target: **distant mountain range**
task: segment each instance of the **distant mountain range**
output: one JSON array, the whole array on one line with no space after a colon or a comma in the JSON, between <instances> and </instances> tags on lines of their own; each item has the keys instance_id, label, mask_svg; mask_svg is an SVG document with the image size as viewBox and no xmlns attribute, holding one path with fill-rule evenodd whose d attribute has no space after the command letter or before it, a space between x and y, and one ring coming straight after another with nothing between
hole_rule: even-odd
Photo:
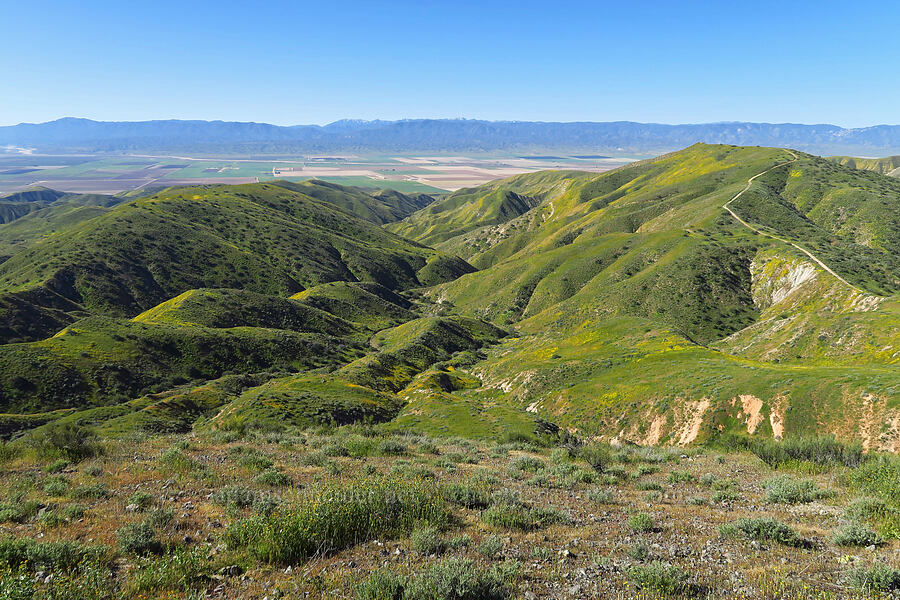
<instances>
[{"instance_id":1,"label":"distant mountain range","mask_svg":"<svg viewBox=\"0 0 900 600\"><path fill-rule=\"evenodd\" d=\"M64 118L51 122L0 127L0 147L9 146L32 148L39 152L130 152L153 151L210 152L221 154L374 151L399 152L433 151L472 152L548 150L611 153L654 154L675 150L698 142L795 148L817 154L845 154L875 156L900 153L900 124L848 129L833 125L777 124L738 122L674 125L627 122L546 122L420 119L416 120L382 121L341 120L324 126L310 125L282 126L260 123L167 120L131 122L104 122L75 118Z\"/></svg>"}]
</instances>

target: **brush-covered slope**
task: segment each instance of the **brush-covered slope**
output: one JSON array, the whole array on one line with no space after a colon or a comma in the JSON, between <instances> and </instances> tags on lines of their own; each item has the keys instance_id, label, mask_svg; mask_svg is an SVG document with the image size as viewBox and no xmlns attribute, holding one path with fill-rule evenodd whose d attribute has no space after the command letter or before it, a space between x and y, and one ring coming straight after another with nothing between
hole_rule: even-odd
<instances>
[{"instance_id":1,"label":"brush-covered slope","mask_svg":"<svg viewBox=\"0 0 900 600\"><path fill-rule=\"evenodd\" d=\"M243 289L271 295L290 295L312 285L330 281L370 281L395 290L437 284L473 270L464 260L437 252L394 235L329 203L274 185L254 184L242 186L216 186L172 189L119 206L95 218L64 229L18 253L0 265L0 291L17 294L40 288L49 290L91 311L128 317L187 290L204 287Z\"/></svg>"},{"instance_id":2,"label":"brush-covered slope","mask_svg":"<svg viewBox=\"0 0 900 600\"><path fill-rule=\"evenodd\" d=\"M319 180L309 180L301 182L278 181L274 184L335 205L359 217L377 224L391 223L402 219L432 203L435 199L425 194L413 194L409 195L393 190L374 190L344 186Z\"/></svg>"},{"instance_id":3,"label":"brush-covered slope","mask_svg":"<svg viewBox=\"0 0 900 600\"><path fill-rule=\"evenodd\" d=\"M880 158L860 158L843 156L831 157L834 162L857 169L873 171L877 173L894 177L900 177L900 156L892 156Z\"/></svg>"},{"instance_id":4,"label":"brush-covered slope","mask_svg":"<svg viewBox=\"0 0 900 600\"><path fill-rule=\"evenodd\" d=\"M475 188L461 189L415 213L403 221L390 225L389 229L403 236L436 247L454 238L484 227L502 225L523 214L540 204L543 198L564 188L569 177L579 173L554 171L519 176Z\"/></svg>"},{"instance_id":5,"label":"brush-covered slope","mask_svg":"<svg viewBox=\"0 0 900 600\"><path fill-rule=\"evenodd\" d=\"M518 334L495 347L472 370L483 383L484 398L500 393L519 407L583 430L653 441L689 442L725 430L747 429L781 435L786 431L825 430L887 446L900 437L900 427L878 432L862 429L863 418L842 420L840 414L859 415L869 397L885 401L879 410L898 410L900 375L892 365L898 353L896 301L883 299L900 290L897 259L900 254L900 186L894 179L837 165L827 160L777 149L697 145L683 151L602 174L565 174L554 191L539 187L531 194L515 180L516 192L543 199L539 205L507 223L502 236L489 228L478 231L480 247L467 259L483 270L431 289L428 295L448 309L514 327ZM793 286L765 298L784 276L775 263L807 263L820 287L805 304ZM767 334L771 342L743 340L789 309L785 301L797 303L806 323ZM747 186L748 179L765 172L729 207L747 223L741 223L722 208ZM470 197L487 198L505 185L501 181ZM840 280L802 252L809 251L840 276ZM743 410L761 404L751 419ZM844 331L853 329L852 350ZM830 301L822 298L822 289L829 289ZM825 352L826 343L839 348Z\"/></svg>"}]
</instances>

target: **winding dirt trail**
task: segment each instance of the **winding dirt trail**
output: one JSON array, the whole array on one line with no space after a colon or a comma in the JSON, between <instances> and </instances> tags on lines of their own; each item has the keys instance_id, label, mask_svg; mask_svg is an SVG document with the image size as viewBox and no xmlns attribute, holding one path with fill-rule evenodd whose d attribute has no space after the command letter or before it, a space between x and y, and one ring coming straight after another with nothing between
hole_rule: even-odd
<instances>
[{"instance_id":1,"label":"winding dirt trail","mask_svg":"<svg viewBox=\"0 0 900 600\"><path fill-rule=\"evenodd\" d=\"M765 232L754 226L748 223L735 213L729 206L733 202L739 198L750 189L753 183L756 179L777 168L796 162L799 158L792 150L786 150L793 158L792 160L777 164L749 178L745 187L721 207L731 214L738 222L760 235L774 239L791 246L802 252L812 260L824 270L846 285L864 296L868 296L873 295L850 283L837 273L821 260L809 251L795 243L772 234Z\"/></svg>"}]
</instances>

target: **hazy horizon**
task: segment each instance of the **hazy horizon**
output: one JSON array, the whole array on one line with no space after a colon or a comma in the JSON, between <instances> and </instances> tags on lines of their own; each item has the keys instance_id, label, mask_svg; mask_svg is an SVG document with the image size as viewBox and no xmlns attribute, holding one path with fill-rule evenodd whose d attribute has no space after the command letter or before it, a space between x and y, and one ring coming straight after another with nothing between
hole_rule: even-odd
<instances>
[{"instance_id":1,"label":"hazy horizon","mask_svg":"<svg viewBox=\"0 0 900 600\"><path fill-rule=\"evenodd\" d=\"M0 124L41 123L67 115L106 121L170 119L260 122L282 125L322 124L349 117L364 119L472 118L494 121L691 123L744 122L833 124L850 128L900 122L900 83L885 65L897 48L894 26L900 16L900 7L873 3L801 2L789 4L769 2L732 6L695 2L646 2L634 8L618 3L567 2L548 9L545 3L524 0L513 8L498 2L427 3L402 1L385 6L359 1L336 4L269 5L252 9L239 2L126 4L95 0L82 3L9 4L3 13L9 26L5 41L14 51L0 54L0 68L11 76L0 100Z\"/></svg>"}]
</instances>

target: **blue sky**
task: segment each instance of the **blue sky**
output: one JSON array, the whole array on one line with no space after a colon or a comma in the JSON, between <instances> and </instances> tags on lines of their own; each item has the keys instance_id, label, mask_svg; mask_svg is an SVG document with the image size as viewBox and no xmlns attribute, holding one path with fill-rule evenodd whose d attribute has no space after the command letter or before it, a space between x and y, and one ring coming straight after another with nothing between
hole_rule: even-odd
<instances>
[{"instance_id":1,"label":"blue sky","mask_svg":"<svg viewBox=\"0 0 900 600\"><path fill-rule=\"evenodd\" d=\"M900 83L895 64L900 52L900 7L891 2L802 1L538 2L401 1L239 2L180 1L129 2L6 0L1 3L3 50L0 54L0 124L39 122L70 115L111 121L168 118L241 120L284 124L325 123L341 118L466 118L571 121L625 120L678 123L738 120L777 122L830 123L851 127L900 122Z\"/></svg>"}]
</instances>

